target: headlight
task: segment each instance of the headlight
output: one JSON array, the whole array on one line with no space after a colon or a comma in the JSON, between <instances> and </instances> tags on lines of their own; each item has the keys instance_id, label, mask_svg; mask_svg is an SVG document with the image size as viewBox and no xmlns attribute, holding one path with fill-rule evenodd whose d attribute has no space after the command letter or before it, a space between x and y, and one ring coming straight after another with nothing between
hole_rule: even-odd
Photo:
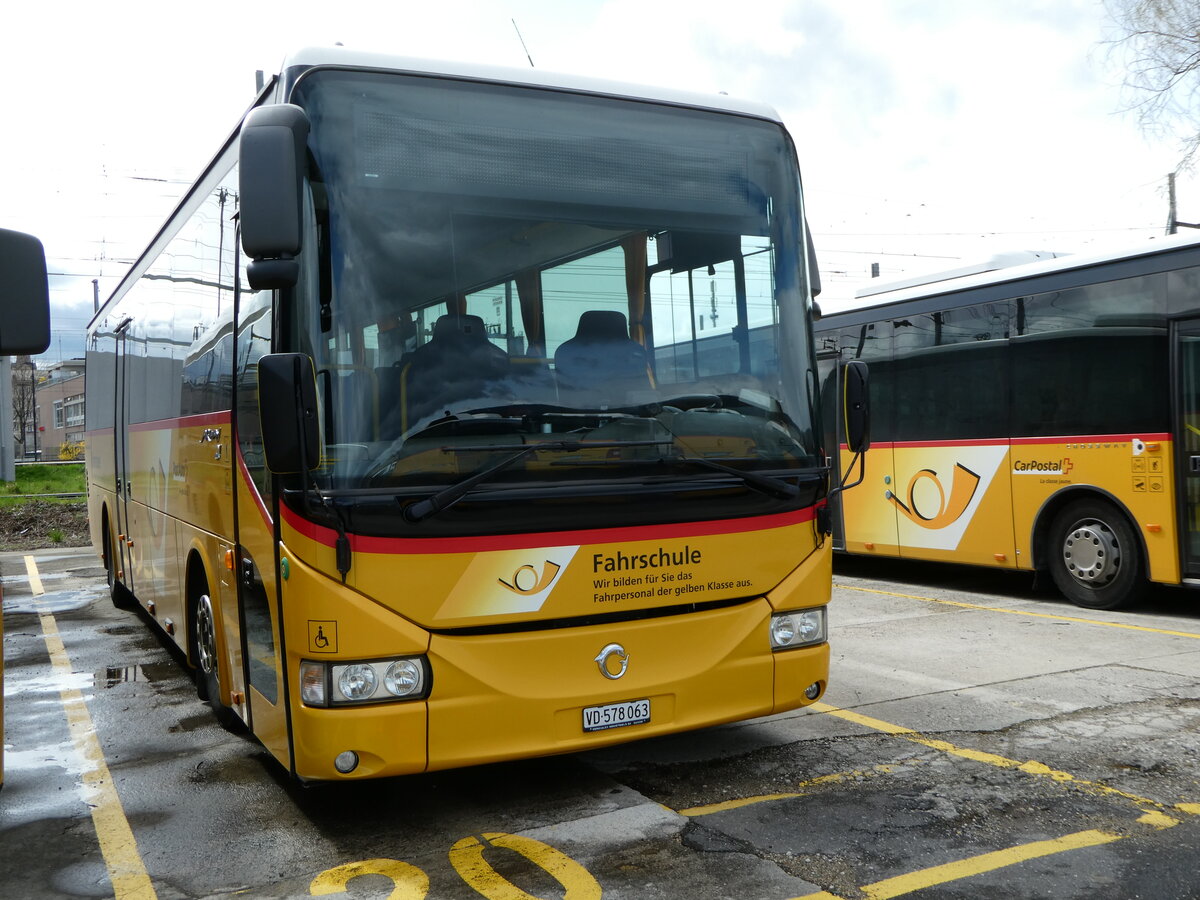
<instances>
[{"instance_id":1,"label":"headlight","mask_svg":"<svg viewBox=\"0 0 1200 900\"><path fill-rule=\"evenodd\" d=\"M351 664L353 665L334 667L337 686L343 698L350 701L359 701L367 699L374 695L380 679L373 668L367 664Z\"/></svg>"},{"instance_id":2,"label":"headlight","mask_svg":"<svg viewBox=\"0 0 1200 900\"><path fill-rule=\"evenodd\" d=\"M309 660L302 661L300 669L301 698L305 705L323 707L352 705L383 702L401 699L421 699L428 695L429 680L426 660L421 657L369 661L329 663Z\"/></svg>"},{"instance_id":3,"label":"headlight","mask_svg":"<svg viewBox=\"0 0 1200 900\"><path fill-rule=\"evenodd\" d=\"M822 643L827 640L826 619L826 607L815 608L774 614L770 621L770 642L773 650L788 649Z\"/></svg>"},{"instance_id":4,"label":"headlight","mask_svg":"<svg viewBox=\"0 0 1200 900\"><path fill-rule=\"evenodd\" d=\"M384 685L388 692L397 697L409 697L422 692L424 683L424 670L416 661L408 659L394 661L388 668L384 678Z\"/></svg>"}]
</instances>

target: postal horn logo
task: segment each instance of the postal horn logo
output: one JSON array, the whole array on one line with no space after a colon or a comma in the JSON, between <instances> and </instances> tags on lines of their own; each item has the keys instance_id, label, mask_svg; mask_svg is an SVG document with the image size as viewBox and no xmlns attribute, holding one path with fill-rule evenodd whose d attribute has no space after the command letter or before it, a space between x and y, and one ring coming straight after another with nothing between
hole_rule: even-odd
<instances>
[{"instance_id":1,"label":"postal horn logo","mask_svg":"<svg viewBox=\"0 0 1200 900\"><path fill-rule=\"evenodd\" d=\"M956 463L948 498L937 472L931 469L923 469L914 474L907 487L907 503L901 501L894 493L888 497L903 515L916 524L927 529L940 529L954 522L966 511L979 485L980 476L960 463ZM928 482L936 489L930 492L922 482Z\"/></svg>"},{"instance_id":2,"label":"postal horn logo","mask_svg":"<svg viewBox=\"0 0 1200 900\"><path fill-rule=\"evenodd\" d=\"M532 595L542 592L551 585L561 570L560 565L546 559L540 574L532 565L521 565L508 580L499 577L498 582L508 590L520 595Z\"/></svg>"}]
</instances>

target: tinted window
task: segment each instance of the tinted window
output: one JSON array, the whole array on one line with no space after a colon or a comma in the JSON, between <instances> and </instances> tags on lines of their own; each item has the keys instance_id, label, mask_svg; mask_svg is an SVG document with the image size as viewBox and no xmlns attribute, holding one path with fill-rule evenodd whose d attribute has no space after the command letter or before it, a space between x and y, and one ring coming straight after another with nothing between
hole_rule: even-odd
<instances>
[{"instance_id":1,"label":"tinted window","mask_svg":"<svg viewBox=\"0 0 1200 900\"><path fill-rule=\"evenodd\" d=\"M1152 275L1016 299L1015 332L1012 343L1013 434L1035 436L1110 434L1169 430L1167 376L1168 350L1165 312L1166 276Z\"/></svg>"},{"instance_id":2,"label":"tinted window","mask_svg":"<svg viewBox=\"0 0 1200 900\"><path fill-rule=\"evenodd\" d=\"M1009 307L1005 302L899 318L878 327L893 329L893 354L892 364L894 440L937 440L1005 437L1008 433L1007 357Z\"/></svg>"}]
</instances>

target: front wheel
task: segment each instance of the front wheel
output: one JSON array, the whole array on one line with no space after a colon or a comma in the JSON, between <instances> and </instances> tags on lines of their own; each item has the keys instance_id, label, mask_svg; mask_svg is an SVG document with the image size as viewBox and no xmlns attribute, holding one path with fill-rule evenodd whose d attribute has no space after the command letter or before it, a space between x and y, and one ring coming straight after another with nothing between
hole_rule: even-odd
<instances>
[{"instance_id":1,"label":"front wheel","mask_svg":"<svg viewBox=\"0 0 1200 900\"><path fill-rule=\"evenodd\" d=\"M193 619L193 637L195 656L197 693L200 699L212 702L214 698L220 698L219 667L218 663L215 618L211 600L206 592L198 598Z\"/></svg>"},{"instance_id":2,"label":"front wheel","mask_svg":"<svg viewBox=\"0 0 1200 900\"><path fill-rule=\"evenodd\" d=\"M210 596L206 591L196 599L192 617L192 648L196 671L197 694L199 699L207 701L221 724L227 729L237 730L238 720L233 710L222 702L215 614Z\"/></svg>"},{"instance_id":3,"label":"front wheel","mask_svg":"<svg viewBox=\"0 0 1200 900\"><path fill-rule=\"evenodd\" d=\"M1049 568L1059 590L1076 605L1089 609L1112 610L1132 605L1143 596L1147 588L1144 563L1136 536L1126 517L1110 504L1096 499L1071 503L1056 515L1051 526L1049 549Z\"/></svg>"}]
</instances>

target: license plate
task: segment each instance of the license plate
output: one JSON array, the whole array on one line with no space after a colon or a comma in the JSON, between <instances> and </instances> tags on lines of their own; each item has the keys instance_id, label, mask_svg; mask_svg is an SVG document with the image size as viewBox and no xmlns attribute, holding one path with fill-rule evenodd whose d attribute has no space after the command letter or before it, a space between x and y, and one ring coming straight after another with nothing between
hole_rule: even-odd
<instances>
[{"instance_id":1,"label":"license plate","mask_svg":"<svg viewBox=\"0 0 1200 900\"><path fill-rule=\"evenodd\" d=\"M646 699L583 708L582 714L583 730L589 732L648 723L650 719L650 701Z\"/></svg>"}]
</instances>

